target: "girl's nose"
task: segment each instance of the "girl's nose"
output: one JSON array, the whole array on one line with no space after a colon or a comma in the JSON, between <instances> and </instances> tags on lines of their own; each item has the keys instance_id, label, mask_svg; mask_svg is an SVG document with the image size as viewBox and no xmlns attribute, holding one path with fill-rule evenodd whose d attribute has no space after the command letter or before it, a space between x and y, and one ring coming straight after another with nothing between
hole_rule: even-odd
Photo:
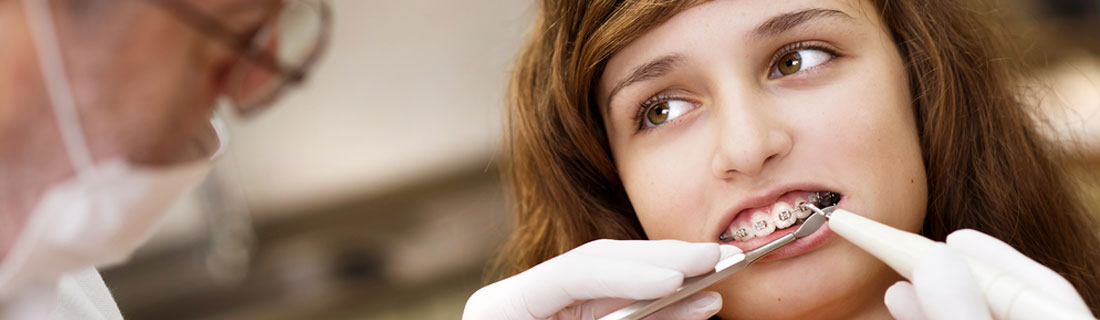
<instances>
[{"instance_id":1,"label":"girl's nose","mask_svg":"<svg viewBox=\"0 0 1100 320\"><path fill-rule=\"evenodd\" d=\"M760 174L772 164L789 153L793 145L792 137L788 129L790 125L783 120L782 114L758 99L736 99L717 106L714 119L715 145L713 153L712 168L714 175L721 179L728 179L740 176L755 176Z\"/></svg>"}]
</instances>

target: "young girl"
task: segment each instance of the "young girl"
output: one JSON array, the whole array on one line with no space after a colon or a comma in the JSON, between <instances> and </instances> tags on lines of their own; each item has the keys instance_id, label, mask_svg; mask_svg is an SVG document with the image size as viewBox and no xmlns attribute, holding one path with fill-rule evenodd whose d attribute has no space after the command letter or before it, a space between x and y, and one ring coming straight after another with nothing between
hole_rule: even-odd
<instances>
[{"instance_id":1,"label":"young girl","mask_svg":"<svg viewBox=\"0 0 1100 320\"><path fill-rule=\"evenodd\" d=\"M971 8L952 0L926 1L574 1L546 0L516 68L511 88L509 170L519 222L502 260L508 272L520 274L480 290L467 303L467 318L596 318L637 300L670 294L684 277L705 273L720 259L719 244L750 250L797 227L797 204L816 191L840 193L840 208L943 242L952 231L966 228L980 231L959 232L917 266L923 276L911 285L886 266L825 227L710 288L658 315L676 318L821 318L935 317L948 313L990 317L964 267L958 267L959 255L998 252L980 260L1020 262L1001 266L1028 277L1054 280L1032 283L1074 307L1100 309L1100 244L1094 224L1076 198L1049 144L1039 136L1027 111L1016 97L1016 73L994 33ZM953 289L939 297L926 294L937 287Z\"/></svg>"}]
</instances>

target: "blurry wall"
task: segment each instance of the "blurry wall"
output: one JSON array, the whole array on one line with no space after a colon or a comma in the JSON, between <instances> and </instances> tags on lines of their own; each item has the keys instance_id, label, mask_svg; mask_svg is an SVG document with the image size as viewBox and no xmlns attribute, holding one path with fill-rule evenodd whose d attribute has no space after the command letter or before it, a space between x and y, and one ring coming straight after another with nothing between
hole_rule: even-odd
<instances>
[{"instance_id":1,"label":"blurry wall","mask_svg":"<svg viewBox=\"0 0 1100 320\"><path fill-rule=\"evenodd\" d=\"M376 192L410 179L424 179L465 166L486 165L500 138L503 94L513 55L529 22L527 1L435 1L431 0L387 1L342 0L333 2L336 24L329 52L306 86L285 99L268 114L239 126L233 134L237 141L231 147L250 206L258 212L275 212L357 197L366 192Z\"/></svg>"}]
</instances>

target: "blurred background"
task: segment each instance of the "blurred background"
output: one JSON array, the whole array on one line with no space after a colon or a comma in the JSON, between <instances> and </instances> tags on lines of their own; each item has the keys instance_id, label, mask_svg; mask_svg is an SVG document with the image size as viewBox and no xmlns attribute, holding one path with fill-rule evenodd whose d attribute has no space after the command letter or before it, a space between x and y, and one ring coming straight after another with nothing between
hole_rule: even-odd
<instances>
[{"instance_id":1,"label":"blurred background","mask_svg":"<svg viewBox=\"0 0 1100 320\"><path fill-rule=\"evenodd\" d=\"M129 263L102 271L105 279L128 319L458 319L467 296L485 284L484 270L512 227L509 203L498 172L504 90L512 61L537 8L531 0L401 1L334 0L333 41L308 82L258 118L242 123L226 113L232 140L211 177L176 206L157 234ZM1012 34L1025 60L1039 67L1028 83L1036 90L1028 94L1051 125L1048 133L1076 155L1069 163L1084 176L1082 187L1095 204L1100 199L1100 91L1100 0L999 0L996 14L1007 18L1006 33Z\"/></svg>"}]
</instances>

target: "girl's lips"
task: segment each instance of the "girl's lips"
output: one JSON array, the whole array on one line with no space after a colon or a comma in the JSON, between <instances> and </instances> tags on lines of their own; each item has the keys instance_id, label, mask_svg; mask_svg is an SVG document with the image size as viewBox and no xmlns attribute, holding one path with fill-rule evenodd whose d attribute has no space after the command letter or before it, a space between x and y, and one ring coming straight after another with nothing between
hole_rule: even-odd
<instances>
[{"instance_id":1,"label":"girl's lips","mask_svg":"<svg viewBox=\"0 0 1100 320\"><path fill-rule=\"evenodd\" d=\"M796 183L792 184L782 184L747 197L734 204L720 219L712 232L714 239L718 239L720 235L728 230L733 223L740 221L750 219L752 214L755 210L768 211L764 213L770 213L770 206L781 200L789 200L796 198L800 195L808 197L808 195L818 191L835 190L835 189L820 184L812 183Z\"/></svg>"}]
</instances>

